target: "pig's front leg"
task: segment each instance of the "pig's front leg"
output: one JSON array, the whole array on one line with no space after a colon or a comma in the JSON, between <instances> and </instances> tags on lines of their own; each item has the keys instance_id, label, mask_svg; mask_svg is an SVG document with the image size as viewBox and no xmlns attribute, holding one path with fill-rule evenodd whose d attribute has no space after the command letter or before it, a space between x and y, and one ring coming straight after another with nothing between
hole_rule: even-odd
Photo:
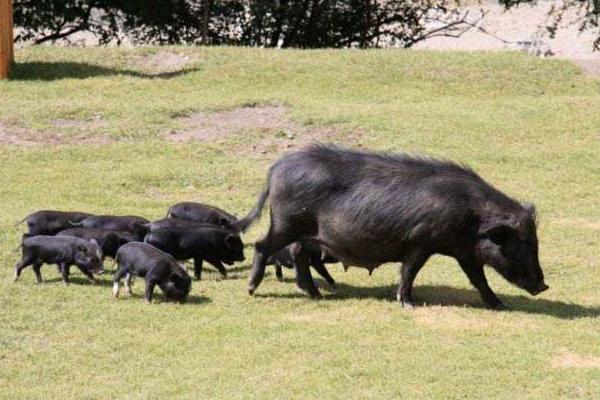
<instances>
[{"instance_id":1,"label":"pig's front leg","mask_svg":"<svg viewBox=\"0 0 600 400\"><path fill-rule=\"evenodd\" d=\"M92 283L96 283L96 280L92 273L85 268L78 266L77 267Z\"/></svg>"},{"instance_id":2,"label":"pig's front leg","mask_svg":"<svg viewBox=\"0 0 600 400\"><path fill-rule=\"evenodd\" d=\"M202 268L203 264L203 260L201 257L197 257L195 258L194 259L194 276L198 281L201 280Z\"/></svg>"},{"instance_id":3,"label":"pig's front leg","mask_svg":"<svg viewBox=\"0 0 600 400\"><path fill-rule=\"evenodd\" d=\"M226 278L227 276L227 271L225 267L220 260L216 259L207 259L208 262L215 267L219 271L223 278Z\"/></svg>"},{"instance_id":4,"label":"pig's front leg","mask_svg":"<svg viewBox=\"0 0 600 400\"><path fill-rule=\"evenodd\" d=\"M275 262L274 267L275 265L275 270L276 278L279 282L283 282L284 280L283 276L282 267L278 262Z\"/></svg>"},{"instance_id":5,"label":"pig's front leg","mask_svg":"<svg viewBox=\"0 0 600 400\"><path fill-rule=\"evenodd\" d=\"M152 279L147 279L146 281L145 294L145 300L147 304L151 304L153 295L153 292L156 285L156 282Z\"/></svg>"},{"instance_id":6,"label":"pig's front leg","mask_svg":"<svg viewBox=\"0 0 600 400\"><path fill-rule=\"evenodd\" d=\"M60 269L63 281L65 285L68 285L70 282L69 278L70 272L70 265L66 263L60 263Z\"/></svg>"},{"instance_id":7,"label":"pig's front leg","mask_svg":"<svg viewBox=\"0 0 600 400\"><path fill-rule=\"evenodd\" d=\"M41 274L41 267L42 263L38 261L35 261L32 267L34 271L36 277L37 283L42 283L43 281Z\"/></svg>"}]
</instances>

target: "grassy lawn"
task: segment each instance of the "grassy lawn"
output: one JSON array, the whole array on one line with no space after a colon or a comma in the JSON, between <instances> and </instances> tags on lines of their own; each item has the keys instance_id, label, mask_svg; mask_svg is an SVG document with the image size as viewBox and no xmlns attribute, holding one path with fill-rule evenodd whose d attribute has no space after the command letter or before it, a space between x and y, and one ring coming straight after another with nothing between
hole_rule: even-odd
<instances>
[{"instance_id":1,"label":"grassy lawn","mask_svg":"<svg viewBox=\"0 0 600 400\"><path fill-rule=\"evenodd\" d=\"M0 398L255 398L260 399L305 398L337 399L364 398L509 399L600 398L600 85L567 62L537 59L517 53L477 54L397 51L271 51L252 49L175 47L163 49L93 49L31 48L17 52L13 78L0 83L0 181L0 250L4 264L0 271ZM295 290L292 273L286 270L286 284L276 282L272 268L254 298L247 295L246 286L253 251L246 251L246 262L235 265L231 279L220 280L217 273L207 271L202 282L194 282L189 303L181 305L157 300L150 307L142 302L143 280L137 280L132 298L111 299L109 273L95 286L75 272L70 287L63 286L53 265L41 268L46 282L37 286L32 269L26 269L20 282L12 283L13 267L20 254L9 252L18 245L23 228L12 224L35 209L66 209L161 218L170 204L188 199L217 204L241 217L253 206L269 165L285 150L319 137L318 130L335 132L326 138L343 145L383 150L425 153L466 162L503 192L538 205L540 256L550 289L535 299L488 270L491 286L513 312L488 312L453 259L433 257L416 280L415 298L425 306L405 311L394 302L397 280L396 265L383 265L370 277L365 269L329 268L341 287L321 301L310 301ZM282 105L293 132L260 128L239 129L186 144L168 140L169 132L187 129L185 116L258 105ZM188 62L171 69L148 61L170 52ZM266 232L267 217L243 238L250 243ZM10 138L28 137L27 143L6 144Z\"/></svg>"}]
</instances>

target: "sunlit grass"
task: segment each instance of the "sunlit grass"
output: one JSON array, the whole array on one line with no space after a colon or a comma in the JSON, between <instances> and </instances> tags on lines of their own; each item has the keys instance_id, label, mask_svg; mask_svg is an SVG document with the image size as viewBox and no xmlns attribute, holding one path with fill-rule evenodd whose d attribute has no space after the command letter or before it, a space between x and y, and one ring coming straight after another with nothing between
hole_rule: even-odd
<instances>
[{"instance_id":1,"label":"sunlit grass","mask_svg":"<svg viewBox=\"0 0 600 400\"><path fill-rule=\"evenodd\" d=\"M474 54L397 51L271 51L251 49L176 48L167 49L195 59L181 74L164 74L141 67L135 60L155 50L32 48L18 52L14 78L0 83L0 125L21 129L44 140L55 134L91 139L107 137L110 143L0 147L0 246L4 267L0 273L0 397L5 398L369 398L478 398L503 399L600 398L600 369L589 367L574 368L559 361L566 353L599 360L600 268L600 95L598 82L584 77L567 62L535 59L518 53ZM426 153L467 163L500 189L517 198L537 203L542 263L551 289L535 299L488 271L492 287L514 312L488 312L453 259L433 257L416 281L415 298L426 305L410 312L395 304L396 266L384 265L370 277L364 269L329 268L341 287L335 295L324 291L325 301L312 302L296 292L290 270L285 285L268 275L254 298L246 294L246 280L252 254L234 268L232 279L220 280L217 273L207 273L204 282L194 282L189 304L161 302L148 306L142 301L143 280L136 281L133 298L111 299L108 275L95 287L74 273L75 284L64 288L53 265L41 268L47 282L36 286L32 270L25 270L21 282L11 281L21 230L12 224L33 210L47 208L162 217L170 203L201 199L243 216L252 206L264 182L266 170L279 153L252 154L244 147L250 139L236 134L209 142L176 144L163 140L163 133L182 127L178 116L197 111L223 110L254 103L285 104L294 121L315 126L331 125L343 132L361 131L360 146L372 149ZM266 218L243 238L250 243L266 232ZM61 124L57 120L100 122ZM342 138L338 144L358 145Z\"/></svg>"}]
</instances>

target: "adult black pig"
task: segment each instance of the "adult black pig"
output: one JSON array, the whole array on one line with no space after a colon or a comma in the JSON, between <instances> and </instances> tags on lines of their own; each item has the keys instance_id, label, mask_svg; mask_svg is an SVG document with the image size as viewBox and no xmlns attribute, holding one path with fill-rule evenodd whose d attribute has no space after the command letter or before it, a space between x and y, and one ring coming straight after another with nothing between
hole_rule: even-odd
<instances>
[{"instance_id":1,"label":"adult black pig","mask_svg":"<svg viewBox=\"0 0 600 400\"><path fill-rule=\"evenodd\" d=\"M108 256L114 259L119 248L125 244L134 241L138 241L132 233L121 231L106 230L94 228L71 228L69 229L63 230L57 233L56 236L67 236L78 237L86 240L90 240L94 239L100 246L104 256Z\"/></svg>"},{"instance_id":2,"label":"adult black pig","mask_svg":"<svg viewBox=\"0 0 600 400\"><path fill-rule=\"evenodd\" d=\"M33 213L27 216L16 224L15 227L27 221L29 236L44 235L53 235L62 230L72 227L71 222L78 222L88 217L92 216L92 214L80 212L71 212L48 210L42 210Z\"/></svg>"},{"instance_id":3,"label":"adult black pig","mask_svg":"<svg viewBox=\"0 0 600 400\"><path fill-rule=\"evenodd\" d=\"M296 241L315 243L346 265L357 265L371 270L386 262L402 262L401 281L397 294L398 302L407 307L413 307L412 288L416 275L431 255L442 254L455 258L488 307L498 309L504 306L488 285L484 272L484 264L490 265L510 282L534 295L548 289L539 262L534 206L521 204L494 188L469 168L450 162L404 155L354 151L331 146L314 145L283 157L272 166L269 172L266 190L261 194L255 207L237 226L244 231L259 216L268 198L271 209L271 224L267 236L257 244L249 285L249 294L254 292L262 280L268 257L285 246ZM321 297L310 275L307 253L301 251L298 256L297 273L298 284L314 298Z\"/></svg>"},{"instance_id":4,"label":"adult black pig","mask_svg":"<svg viewBox=\"0 0 600 400\"><path fill-rule=\"evenodd\" d=\"M18 280L23 269L30 265L32 265L38 283L42 283L42 278L40 269L43 263L57 264L65 284L69 284L70 265L76 265L91 281L95 281L93 273L103 273L102 257L103 256L100 248L96 242L90 241L75 237L38 235L31 237L24 237L22 244L22 260L17 263L15 267L15 276L14 281Z\"/></svg>"},{"instance_id":5,"label":"adult black pig","mask_svg":"<svg viewBox=\"0 0 600 400\"><path fill-rule=\"evenodd\" d=\"M120 289L120 280L125 278L125 287L126 293L131 293L131 280L133 276L145 277L145 298L147 303L151 302L155 285L159 286L167 298L179 301L185 300L191 288L191 279L187 273L172 256L148 244L137 242L131 242L121 247L117 253L116 260L119 266L113 278L113 296L118 297Z\"/></svg>"},{"instance_id":6,"label":"adult black pig","mask_svg":"<svg viewBox=\"0 0 600 400\"><path fill-rule=\"evenodd\" d=\"M202 265L204 260L217 268L224 278L228 275L223 263L230 265L237 261L244 261L243 250L244 246L238 234L228 229L213 225L194 228L165 228L148 233L143 241L171 254L176 260L183 260L194 259L194 274L196 279L201 280Z\"/></svg>"},{"instance_id":7,"label":"adult black pig","mask_svg":"<svg viewBox=\"0 0 600 400\"><path fill-rule=\"evenodd\" d=\"M142 217L136 216L123 216L101 215L87 217L86 218L77 223L73 223L72 226L87 228L91 228L107 230L122 231L128 232L134 235L138 241L142 241L147 231L146 224L150 223L150 221Z\"/></svg>"},{"instance_id":8,"label":"adult black pig","mask_svg":"<svg viewBox=\"0 0 600 400\"><path fill-rule=\"evenodd\" d=\"M170 207L167 213L167 217L180 218L202 223L208 223L222 226L228 228L232 228L237 221L236 217L217 207L205 204L192 202L181 202Z\"/></svg>"},{"instance_id":9,"label":"adult black pig","mask_svg":"<svg viewBox=\"0 0 600 400\"><path fill-rule=\"evenodd\" d=\"M332 288L336 287L335 281L328 271L325 265L327 263L336 263L339 261L331 256L323 252L320 248L304 244L304 245L299 242L296 242L287 246L270 256L267 261L267 265L275 265L276 277L279 281L283 281L283 276L282 267L290 269L296 269L296 258L301 249L305 245L309 260L309 265L313 267L327 282Z\"/></svg>"}]
</instances>

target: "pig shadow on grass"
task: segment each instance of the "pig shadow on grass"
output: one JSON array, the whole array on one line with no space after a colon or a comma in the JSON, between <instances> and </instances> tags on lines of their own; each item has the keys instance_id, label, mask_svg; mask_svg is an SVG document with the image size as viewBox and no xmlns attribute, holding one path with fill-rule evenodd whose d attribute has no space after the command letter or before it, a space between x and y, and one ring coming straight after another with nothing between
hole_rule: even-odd
<instances>
[{"instance_id":1,"label":"pig shadow on grass","mask_svg":"<svg viewBox=\"0 0 600 400\"><path fill-rule=\"evenodd\" d=\"M106 67L92 64L77 62L35 62L16 62L11 72L9 80L30 81L49 81L65 79L82 79L107 76L125 76L148 79L166 79L175 78L199 70L197 67L189 67L174 71L155 73L146 73L130 69L123 69Z\"/></svg>"},{"instance_id":2,"label":"pig shadow on grass","mask_svg":"<svg viewBox=\"0 0 600 400\"><path fill-rule=\"evenodd\" d=\"M497 292L498 296L512 312L520 312L532 314L546 315L557 318L564 319L592 318L600 316L600 307L587 306L559 301L533 297L525 295L508 295ZM430 285L416 285L413 292L413 296L418 307L425 307L433 305L445 306L466 307L477 309L486 309L478 291L474 289L459 288L443 285L436 286ZM324 297L324 301L340 301L352 299L372 299L392 302L396 302L397 284L371 287L360 287L337 282L337 290L333 293L329 292L327 283L321 280L315 280ZM306 298L306 295L296 290L283 294L265 294L255 293L256 297Z\"/></svg>"},{"instance_id":3,"label":"pig shadow on grass","mask_svg":"<svg viewBox=\"0 0 600 400\"><path fill-rule=\"evenodd\" d=\"M600 307L588 306L547 299L525 295L509 295L497 293L498 297L508 307L510 311L544 315L562 319L572 319L596 317L600 316ZM457 288L443 285L439 286L423 285L425 286L415 286L414 295L417 304L426 305L461 306L484 309L486 309L480 297L479 292L474 289Z\"/></svg>"},{"instance_id":4,"label":"pig shadow on grass","mask_svg":"<svg viewBox=\"0 0 600 400\"><path fill-rule=\"evenodd\" d=\"M108 280L100 278L96 278L95 284L85 277L81 276L70 276L69 281L70 279L70 285L94 286L111 287L113 283L112 280ZM56 277L54 278L44 278L44 283L63 283L62 277Z\"/></svg>"},{"instance_id":5,"label":"pig shadow on grass","mask_svg":"<svg viewBox=\"0 0 600 400\"><path fill-rule=\"evenodd\" d=\"M212 302L212 300L206 296L196 295L189 295L183 303L179 301L166 298L164 294L160 290L156 290L153 297L152 304L177 304L185 306L186 305L193 305L208 304ZM144 289L142 288L128 295L122 294L116 301L144 301Z\"/></svg>"}]
</instances>

